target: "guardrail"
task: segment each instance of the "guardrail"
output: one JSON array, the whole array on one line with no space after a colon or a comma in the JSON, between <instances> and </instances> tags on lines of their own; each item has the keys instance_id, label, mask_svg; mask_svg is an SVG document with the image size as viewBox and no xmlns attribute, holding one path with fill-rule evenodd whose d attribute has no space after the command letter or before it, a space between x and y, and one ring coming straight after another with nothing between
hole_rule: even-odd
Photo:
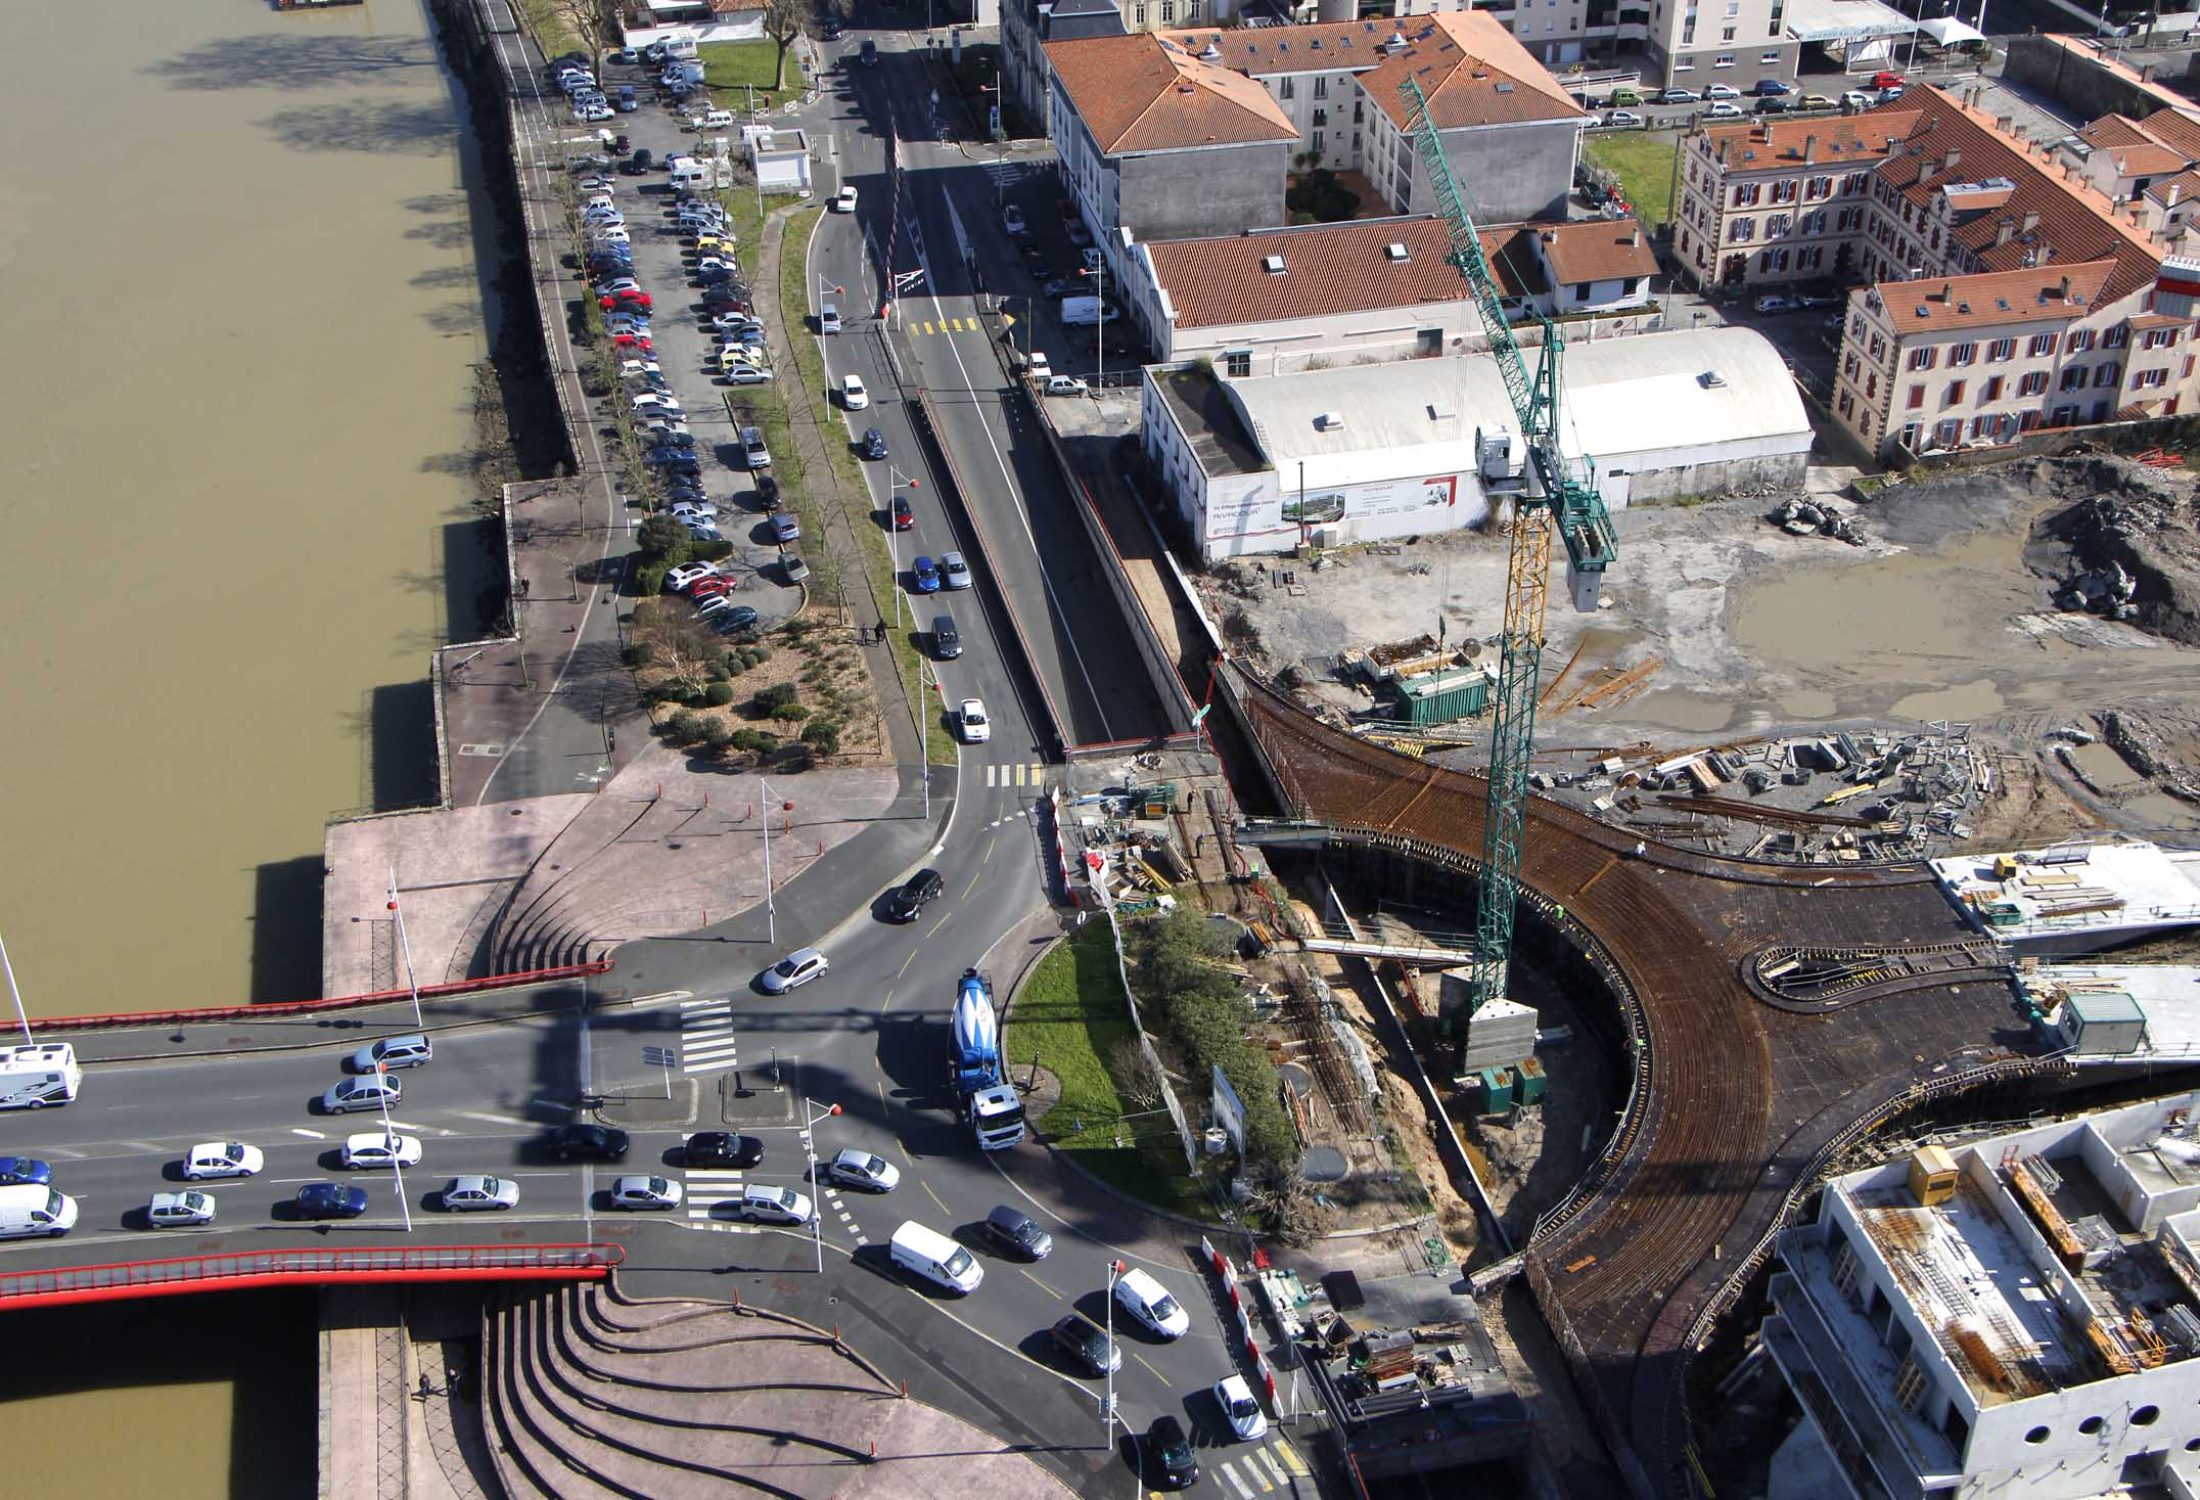
<instances>
[{"instance_id":1,"label":"guardrail","mask_svg":"<svg viewBox=\"0 0 2200 1500\"><path fill-rule=\"evenodd\" d=\"M570 1279L603 1280L624 1258L624 1247L615 1244L529 1246L465 1246L266 1250L0 1274L0 1309L97 1302L302 1283L473 1281Z\"/></svg>"},{"instance_id":2,"label":"guardrail","mask_svg":"<svg viewBox=\"0 0 2200 1500\"><path fill-rule=\"evenodd\" d=\"M133 1012L39 1019L39 1031L76 1031L147 1026L168 1026L236 1020L277 1018L364 1007L408 999L413 991L403 988L360 995L263 1004L179 1010ZM417 991L423 1000L593 976L611 971L613 962L606 959L502 975L424 986Z\"/></svg>"}]
</instances>

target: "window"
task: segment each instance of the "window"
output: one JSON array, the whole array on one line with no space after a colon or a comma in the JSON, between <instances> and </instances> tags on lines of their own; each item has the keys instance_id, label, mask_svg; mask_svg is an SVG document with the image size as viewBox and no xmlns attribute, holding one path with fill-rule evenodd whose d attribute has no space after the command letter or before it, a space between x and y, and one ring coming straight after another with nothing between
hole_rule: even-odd
<instances>
[{"instance_id":1,"label":"window","mask_svg":"<svg viewBox=\"0 0 2200 1500\"><path fill-rule=\"evenodd\" d=\"M2120 378L2122 367L2119 362L2111 361L2096 367L2094 383L2096 387L2109 387L2115 385Z\"/></svg>"},{"instance_id":2,"label":"window","mask_svg":"<svg viewBox=\"0 0 2200 1500\"><path fill-rule=\"evenodd\" d=\"M1777 179L1770 184L1770 201L1774 203L1794 203L1800 195L1801 185L1798 179Z\"/></svg>"},{"instance_id":3,"label":"window","mask_svg":"<svg viewBox=\"0 0 2200 1500\"><path fill-rule=\"evenodd\" d=\"M1278 81L1278 98L1284 100L1292 100L1295 96L1295 79L1286 75ZM1141 4L1137 7L1139 14L1139 22L1143 24L1145 6Z\"/></svg>"},{"instance_id":4,"label":"window","mask_svg":"<svg viewBox=\"0 0 2200 1500\"><path fill-rule=\"evenodd\" d=\"M1951 346L1949 352L1949 361L1951 366L1967 366L1976 362L1977 346L1974 342L1961 342Z\"/></svg>"},{"instance_id":5,"label":"window","mask_svg":"<svg viewBox=\"0 0 2200 1500\"><path fill-rule=\"evenodd\" d=\"M2138 372L2132 381L2134 388L2143 389L2161 388L2166 385L2168 373L2167 368L2156 368Z\"/></svg>"},{"instance_id":6,"label":"window","mask_svg":"<svg viewBox=\"0 0 2200 1500\"><path fill-rule=\"evenodd\" d=\"M2142 344L2142 348L2151 349L2170 347L2176 342L2178 330L2171 328L2146 330Z\"/></svg>"},{"instance_id":7,"label":"window","mask_svg":"<svg viewBox=\"0 0 2200 1500\"><path fill-rule=\"evenodd\" d=\"M1714 68L1732 68L1735 64L1735 54L1731 53L1718 54L1715 60ZM1731 28L1728 28L1729 34L1723 39L1732 41Z\"/></svg>"},{"instance_id":8,"label":"window","mask_svg":"<svg viewBox=\"0 0 2200 1500\"><path fill-rule=\"evenodd\" d=\"M2078 329L2073 331L2068 335L2065 345L2065 352L2069 354L2083 353L2091 349L2095 341L2094 330Z\"/></svg>"},{"instance_id":9,"label":"window","mask_svg":"<svg viewBox=\"0 0 2200 1500\"><path fill-rule=\"evenodd\" d=\"M1314 154L1318 156L1324 153L1325 147L1325 133L1320 130L1314 130L1311 137L1311 148Z\"/></svg>"},{"instance_id":10,"label":"window","mask_svg":"<svg viewBox=\"0 0 2200 1500\"><path fill-rule=\"evenodd\" d=\"M2028 352L2031 357L2041 358L2052 356L2055 351L2058 340L2056 335L2050 332L2036 335L2029 341Z\"/></svg>"},{"instance_id":11,"label":"window","mask_svg":"<svg viewBox=\"0 0 2200 1500\"><path fill-rule=\"evenodd\" d=\"M1926 390L1923 385L1913 384L1908 388L1904 404L1906 409L1913 410L1921 409L1925 405Z\"/></svg>"},{"instance_id":12,"label":"window","mask_svg":"<svg viewBox=\"0 0 2200 1500\"><path fill-rule=\"evenodd\" d=\"M1852 232L1861 227L1864 220L1864 209L1860 207L1848 207L1840 210L1837 220L1837 232Z\"/></svg>"},{"instance_id":13,"label":"window","mask_svg":"<svg viewBox=\"0 0 2200 1500\"><path fill-rule=\"evenodd\" d=\"M1989 345L1987 357L1990 362L2005 362L2015 355L2016 342L2013 338L1996 339Z\"/></svg>"},{"instance_id":14,"label":"window","mask_svg":"<svg viewBox=\"0 0 2200 1500\"><path fill-rule=\"evenodd\" d=\"M2083 389L2087 382L2087 372L2084 367L2072 365L2064 368L2061 372L2058 389L2065 391Z\"/></svg>"},{"instance_id":15,"label":"window","mask_svg":"<svg viewBox=\"0 0 2200 1500\"><path fill-rule=\"evenodd\" d=\"M1585 302L1589 300L1592 290L1592 283L1585 282L1577 284L1575 291L1575 301L1580 302Z\"/></svg>"},{"instance_id":16,"label":"window","mask_svg":"<svg viewBox=\"0 0 2200 1500\"><path fill-rule=\"evenodd\" d=\"M1777 65L1780 60L1780 54L1776 51L1769 51L1761 54L1760 61L1761 65ZM1777 35L1777 30L1772 34Z\"/></svg>"},{"instance_id":17,"label":"window","mask_svg":"<svg viewBox=\"0 0 2200 1500\"><path fill-rule=\"evenodd\" d=\"M1683 57L1673 63L1672 71L1676 73L1693 71L1695 67L1695 60L1691 57ZM1683 45L1691 43L1693 39L1692 30L1683 37Z\"/></svg>"},{"instance_id":18,"label":"window","mask_svg":"<svg viewBox=\"0 0 2200 1500\"><path fill-rule=\"evenodd\" d=\"M1789 233L1792 227L1792 216L1786 213L1775 213L1768 216L1766 221L1765 232L1768 238L1783 236Z\"/></svg>"},{"instance_id":19,"label":"window","mask_svg":"<svg viewBox=\"0 0 2200 1500\"><path fill-rule=\"evenodd\" d=\"M1938 359L1938 349L1930 347L1922 347L1911 350L1907 362L1907 368L1914 371L1934 369Z\"/></svg>"},{"instance_id":20,"label":"window","mask_svg":"<svg viewBox=\"0 0 2200 1500\"><path fill-rule=\"evenodd\" d=\"M2128 325L2120 324L2105 331L2101 340L2101 348L2106 349L2121 349L2127 345L2130 332Z\"/></svg>"},{"instance_id":21,"label":"window","mask_svg":"<svg viewBox=\"0 0 2200 1500\"><path fill-rule=\"evenodd\" d=\"M1328 124L1326 108L1317 108L1312 111L1312 124L1316 127L1324 127Z\"/></svg>"},{"instance_id":22,"label":"window","mask_svg":"<svg viewBox=\"0 0 2200 1500\"><path fill-rule=\"evenodd\" d=\"M1148 19L1148 6L1141 0L1135 7L1134 29L1145 29Z\"/></svg>"},{"instance_id":23,"label":"window","mask_svg":"<svg viewBox=\"0 0 2200 1500\"><path fill-rule=\"evenodd\" d=\"M1314 81L1313 90L1313 97L1317 99L1326 99L1328 95L1327 80L1326 76L1317 76Z\"/></svg>"},{"instance_id":24,"label":"window","mask_svg":"<svg viewBox=\"0 0 2200 1500\"><path fill-rule=\"evenodd\" d=\"M1981 405L1999 401L2002 397L2004 386L2004 378L2000 376L1993 376L1984 381L1981 386L1978 399Z\"/></svg>"},{"instance_id":25,"label":"window","mask_svg":"<svg viewBox=\"0 0 2200 1500\"><path fill-rule=\"evenodd\" d=\"M1176 5L1174 0L1162 0L1161 12L1163 24L1173 24L1175 20Z\"/></svg>"},{"instance_id":26,"label":"window","mask_svg":"<svg viewBox=\"0 0 2200 1500\"><path fill-rule=\"evenodd\" d=\"M1722 27L1722 41L1730 43L1734 41L1737 28L1733 26ZM1730 63L1722 61L1721 66L1731 65Z\"/></svg>"},{"instance_id":27,"label":"window","mask_svg":"<svg viewBox=\"0 0 2200 1500\"><path fill-rule=\"evenodd\" d=\"M1746 243L1755 239L1755 220L1743 216L1730 222L1728 238L1730 243Z\"/></svg>"},{"instance_id":28,"label":"window","mask_svg":"<svg viewBox=\"0 0 2200 1500\"><path fill-rule=\"evenodd\" d=\"M1962 418L1945 419L1937 424L1934 430L1936 444L1941 447L1951 447L1960 441L1963 425Z\"/></svg>"},{"instance_id":29,"label":"window","mask_svg":"<svg viewBox=\"0 0 2200 1500\"><path fill-rule=\"evenodd\" d=\"M1809 178L1805 185L1804 195L1807 200L1814 201L1831 196L1833 192L1833 179L1829 176L1820 175Z\"/></svg>"},{"instance_id":30,"label":"window","mask_svg":"<svg viewBox=\"0 0 2200 1500\"><path fill-rule=\"evenodd\" d=\"M2032 371L2022 376L2018 388L2018 394L2023 397L2032 397L2045 394L2048 384L2048 374L2043 371Z\"/></svg>"},{"instance_id":31,"label":"window","mask_svg":"<svg viewBox=\"0 0 2200 1500\"><path fill-rule=\"evenodd\" d=\"M1756 183L1737 183L1733 190L1733 207L1741 207L1753 205L1759 202L1763 185Z\"/></svg>"},{"instance_id":32,"label":"window","mask_svg":"<svg viewBox=\"0 0 2200 1500\"><path fill-rule=\"evenodd\" d=\"M1876 400L1877 375L1875 371L1867 375L1866 386L1866 400Z\"/></svg>"},{"instance_id":33,"label":"window","mask_svg":"<svg viewBox=\"0 0 2200 1500\"><path fill-rule=\"evenodd\" d=\"M1224 352L1225 372L1228 377L1241 379L1250 378L1252 354L1250 350L1234 350Z\"/></svg>"},{"instance_id":34,"label":"window","mask_svg":"<svg viewBox=\"0 0 2200 1500\"><path fill-rule=\"evenodd\" d=\"M1813 246L1798 251L1797 262L1799 269L1815 270L1823 269L1824 255L1823 247Z\"/></svg>"},{"instance_id":35,"label":"window","mask_svg":"<svg viewBox=\"0 0 2200 1500\"><path fill-rule=\"evenodd\" d=\"M1944 407L1958 404L1962 401L1966 387L1966 382L1960 379L1949 382L1946 387L1943 402Z\"/></svg>"}]
</instances>

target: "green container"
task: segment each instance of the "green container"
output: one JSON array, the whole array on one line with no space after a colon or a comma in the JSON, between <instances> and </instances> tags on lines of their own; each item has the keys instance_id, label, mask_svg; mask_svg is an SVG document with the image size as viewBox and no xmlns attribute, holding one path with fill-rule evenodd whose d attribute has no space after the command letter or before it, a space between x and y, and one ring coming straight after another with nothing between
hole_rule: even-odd
<instances>
[{"instance_id":1,"label":"green container","mask_svg":"<svg viewBox=\"0 0 2200 1500\"><path fill-rule=\"evenodd\" d=\"M1481 1098L1480 1107L1483 1113L1502 1113L1512 1109L1514 1092L1514 1074L1512 1069L1504 1067L1489 1067L1480 1071L1478 1078Z\"/></svg>"},{"instance_id":2,"label":"green container","mask_svg":"<svg viewBox=\"0 0 2200 1500\"><path fill-rule=\"evenodd\" d=\"M1517 1079L1516 1092L1517 1102L1523 1106L1533 1106L1543 1101L1548 1080L1545 1071L1539 1060L1528 1058L1519 1063L1516 1069Z\"/></svg>"},{"instance_id":3,"label":"green container","mask_svg":"<svg viewBox=\"0 0 2200 1500\"><path fill-rule=\"evenodd\" d=\"M1487 674L1480 667L1466 667L1409 678L1395 685L1398 696L1398 717L1410 724L1422 726L1445 723L1484 712L1487 706L1490 686Z\"/></svg>"}]
</instances>

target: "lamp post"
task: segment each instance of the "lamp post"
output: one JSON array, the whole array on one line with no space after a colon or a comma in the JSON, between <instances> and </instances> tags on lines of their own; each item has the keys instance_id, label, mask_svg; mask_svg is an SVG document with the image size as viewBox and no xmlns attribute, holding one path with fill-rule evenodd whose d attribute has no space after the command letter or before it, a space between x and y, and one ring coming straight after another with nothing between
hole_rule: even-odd
<instances>
[{"instance_id":1,"label":"lamp post","mask_svg":"<svg viewBox=\"0 0 2200 1500\"><path fill-rule=\"evenodd\" d=\"M380 1099L385 1141L392 1154L392 1166L395 1188L401 1211L405 1231L409 1234L413 1228L408 1201L404 1188L401 1163L398 1159L398 1139L389 1116L387 1091L381 1091ZM379 1081L387 1081L387 1064L378 1062L376 1066L376 1075Z\"/></svg>"},{"instance_id":2,"label":"lamp post","mask_svg":"<svg viewBox=\"0 0 2200 1500\"><path fill-rule=\"evenodd\" d=\"M905 487L911 490L921 488L917 478L901 473L889 463L888 469L889 485L889 504L888 529L890 564L895 579L893 591L896 607L896 625L900 625L904 603L904 591L901 587L898 556L898 532L893 515L893 501L897 487Z\"/></svg>"},{"instance_id":3,"label":"lamp post","mask_svg":"<svg viewBox=\"0 0 2200 1500\"><path fill-rule=\"evenodd\" d=\"M1118 1362L1113 1331L1113 1313L1116 1283L1127 1268L1122 1260L1111 1260L1108 1264L1108 1287L1105 1316L1106 1322L1107 1355L1104 1362L1106 1367L1106 1383L1102 1410L1103 1428L1102 1449L1112 1446L1117 1418L1117 1401L1115 1385L1115 1369Z\"/></svg>"},{"instance_id":4,"label":"lamp post","mask_svg":"<svg viewBox=\"0 0 2200 1500\"><path fill-rule=\"evenodd\" d=\"M820 1111L813 1101L804 1098L805 1118L801 1136L807 1158L808 1178L812 1187L812 1222L817 1274L822 1274L822 1186L818 1179L817 1162L814 1140L814 1127L820 1120L841 1115L841 1105L837 1102Z\"/></svg>"},{"instance_id":5,"label":"lamp post","mask_svg":"<svg viewBox=\"0 0 2200 1500\"><path fill-rule=\"evenodd\" d=\"M393 864L389 869L389 888L388 909L393 915L404 962L416 1028L424 1029L418 986L409 950L409 943L398 898L398 888Z\"/></svg>"},{"instance_id":6,"label":"lamp post","mask_svg":"<svg viewBox=\"0 0 2200 1500\"><path fill-rule=\"evenodd\" d=\"M762 812L764 870L766 882L767 941L776 947L775 908L769 830L769 824L772 807L768 785L759 777L759 806ZM791 812L794 805L791 801L782 804L782 810Z\"/></svg>"},{"instance_id":7,"label":"lamp post","mask_svg":"<svg viewBox=\"0 0 2200 1500\"><path fill-rule=\"evenodd\" d=\"M27 1015L5 950L4 941L0 941L0 974L4 974L9 988L18 1022L23 1034L25 1046L34 1045L34 1038L27 1020Z\"/></svg>"}]
</instances>

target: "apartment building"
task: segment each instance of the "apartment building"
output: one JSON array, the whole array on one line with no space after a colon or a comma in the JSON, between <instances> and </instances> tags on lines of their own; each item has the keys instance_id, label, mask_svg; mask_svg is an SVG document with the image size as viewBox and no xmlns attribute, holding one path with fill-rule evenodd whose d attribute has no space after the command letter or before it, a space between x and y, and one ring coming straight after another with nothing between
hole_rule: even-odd
<instances>
[{"instance_id":1,"label":"apartment building","mask_svg":"<svg viewBox=\"0 0 2200 1500\"><path fill-rule=\"evenodd\" d=\"M1044 50L1048 42L1123 36L1127 31L1113 0L1003 0L1000 28L1003 65L1003 91L1014 111L1025 122L1046 122L1050 116L1049 76Z\"/></svg>"},{"instance_id":2,"label":"apartment building","mask_svg":"<svg viewBox=\"0 0 2200 1500\"><path fill-rule=\"evenodd\" d=\"M1761 78L1794 79L1801 44L1788 34L1788 0L1648 0L1648 24L1643 29L1643 43L1650 68L1667 84L1700 90L1714 83L1727 84L1746 92ZM1625 39L1635 28L1628 20L1645 8L1636 0L1620 8L1620 35Z\"/></svg>"},{"instance_id":3,"label":"apartment building","mask_svg":"<svg viewBox=\"0 0 2200 1500\"><path fill-rule=\"evenodd\" d=\"M2057 155L2114 204L2138 208L2140 228L2172 250L2187 249L2193 196L2200 177L2200 123L2177 110L2162 109L2136 121L2120 115L2106 115L2056 144Z\"/></svg>"},{"instance_id":4,"label":"apartment building","mask_svg":"<svg viewBox=\"0 0 2200 1500\"><path fill-rule=\"evenodd\" d=\"M1907 109L1836 118L1745 124L1704 129L1684 142L1680 209L1674 247L1683 268L1698 284L1739 287L1828 276L1845 277L1858 268L1871 212L1871 184L1893 145L1910 134L1918 114Z\"/></svg>"}]
</instances>

